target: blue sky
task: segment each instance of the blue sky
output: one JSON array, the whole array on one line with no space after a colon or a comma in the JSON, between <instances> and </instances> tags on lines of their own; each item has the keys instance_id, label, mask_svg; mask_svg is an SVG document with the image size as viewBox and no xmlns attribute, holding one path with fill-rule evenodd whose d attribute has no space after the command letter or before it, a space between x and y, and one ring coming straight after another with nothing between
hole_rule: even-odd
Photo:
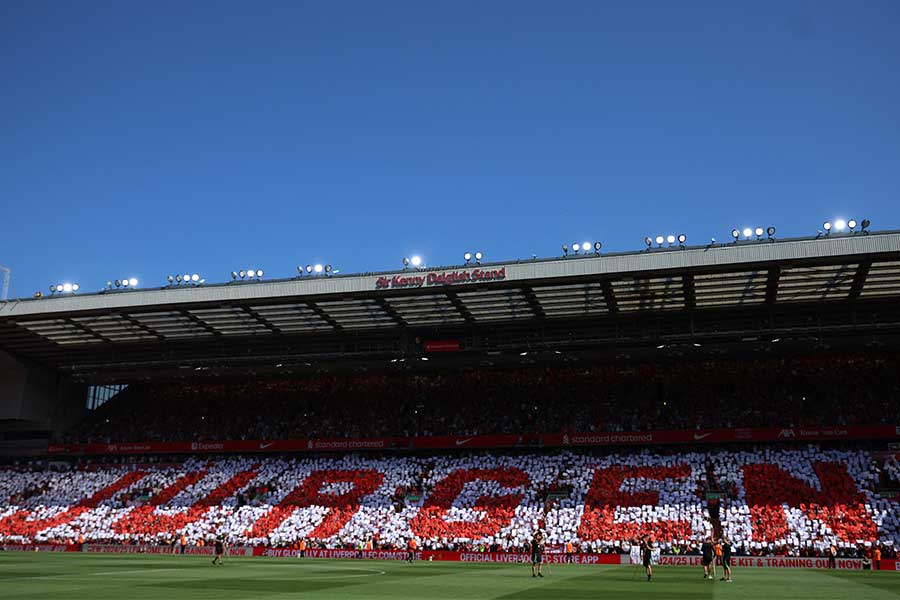
<instances>
[{"instance_id":1,"label":"blue sky","mask_svg":"<svg viewBox=\"0 0 900 600\"><path fill-rule=\"evenodd\" d=\"M0 4L0 239L0 263L12 268L12 296L26 296L57 281L78 281L84 291L100 289L107 279L135 275L144 286L161 285L169 271L201 272L209 281L225 281L232 269L261 265L269 276L291 276L297 264L328 261L345 273L396 268L405 254L421 253L430 264L455 264L466 249L482 249L490 260L557 255L562 242L600 239L609 251L639 249L646 234L685 232L693 243L726 238L732 226L775 225L782 236L812 234L827 217L869 217L877 230L900 227L900 2L888 1L621 2L363 2L73 2L8 0Z\"/></svg>"}]
</instances>

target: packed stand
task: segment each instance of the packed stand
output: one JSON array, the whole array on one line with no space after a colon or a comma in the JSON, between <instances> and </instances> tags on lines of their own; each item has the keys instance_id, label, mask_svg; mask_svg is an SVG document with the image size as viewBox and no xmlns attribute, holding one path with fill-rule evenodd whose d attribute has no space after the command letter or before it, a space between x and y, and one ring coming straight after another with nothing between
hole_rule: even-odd
<instances>
[{"instance_id":1,"label":"packed stand","mask_svg":"<svg viewBox=\"0 0 900 600\"><path fill-rule=\"evenodd\" d=\"M346 455L341 457L193 459L177 464L79 465L63 470L0 469L0 542L166 544L183 537L188 544L200 544L220 537L235 545L348 548L370 543L376 549L403 549L413 538L421 549L486 550L521 550L537 529L545 530L550 547L572 546L583 553L619 552L640 536L651 535L664 552L694 553L705 538L723 532L740 555L820 555L835 546L845 555L879 547L887 559L900 541L900 503L876 494L880 463L871 453L806 446L798 449L755 448L741 451L593 454L585 452L444 455L435 457ZM725 491L721 505L712 513L705 494L711 487Z\"/></svg>"},{"instance_id":2,"label":"packed stand","mask_svg":"<svg viewBox=\"0 0 900 600\"><path fill-rule=\"evenodd\" d=\"M900 360L895 356L806 358L665 363L622 366L595 366L463 371L451 374L319 375L298 379L261 380L241 383L134 386L97 410L59 442L155 442L269 439L396 437L437 435L522 434L753 427L784 427L900 423Z\"/></svg>"}]
</instances>

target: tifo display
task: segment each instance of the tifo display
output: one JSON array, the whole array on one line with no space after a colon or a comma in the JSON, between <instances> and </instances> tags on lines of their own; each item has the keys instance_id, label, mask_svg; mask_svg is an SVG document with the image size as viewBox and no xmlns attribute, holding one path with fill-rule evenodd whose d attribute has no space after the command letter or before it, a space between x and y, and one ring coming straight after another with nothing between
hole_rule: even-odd
<instances>
[{"instance_id":1,"label":"tifo display","mask_svg":"<svg viewBox=\"0 0 900 600\"><path fill-rule=\"evenodd\" d=\"M8 544L205 544L220 538L232 545L303 549L406 550L412 540L421 551L524 552L536 531L544 531L548 548L576 554L618 553L646 536L666 555L689 555L711 538L725 538L740 555L824 556L833 550L848 557L877 548L888 554L900 540L900 502L876 494L877 487L900 480L896 457L860 450L839 450L807 446L793 449L762 447L733 451L593 454L576 452L380 457L358 455L306 458L229 457L164 464L82 464L43 469L9 468L0 471L0 542Z\"/></svg>"}]
</instances>

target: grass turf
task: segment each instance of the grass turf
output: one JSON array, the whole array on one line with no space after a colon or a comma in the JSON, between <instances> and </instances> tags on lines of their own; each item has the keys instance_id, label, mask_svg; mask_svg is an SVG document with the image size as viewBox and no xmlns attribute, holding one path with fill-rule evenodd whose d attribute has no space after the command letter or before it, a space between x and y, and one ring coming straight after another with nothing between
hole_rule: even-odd
<instances>
[{"instance_id":1,"label":"grass turf","mask_svg":"<svg viewBox=\"0 0 900 600\"><path fill-rule=\"evenodd\" d=\"M700 568L678 567L655 567L654 581L649 583L629 566L552 565L552 573L542 579L533 579L526 565L423 562L411 564L393 561L250 558L229 558L223 566L213 567L208 558L195 556L71 554L0 552L0 599L62 599L71 600L140 599L190 600L360 598L375 600L401 598L522 600L560 597L567 600L657 598L663 599L744 598L831 600L836 599L862 600L900 597L900 572L864 572L780 569L735 569L735 583L703 580Z\"/></svg>"}]
</instances>

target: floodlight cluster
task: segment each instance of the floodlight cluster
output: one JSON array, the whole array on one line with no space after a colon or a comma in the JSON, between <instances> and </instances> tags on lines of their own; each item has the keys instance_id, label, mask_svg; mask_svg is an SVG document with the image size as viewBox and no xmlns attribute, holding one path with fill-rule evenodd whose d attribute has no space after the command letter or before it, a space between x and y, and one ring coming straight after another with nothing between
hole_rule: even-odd
<instances>
[{"instance_id":1,"label":"floodlight cluster","mask_svg":"<svg viewBox=\"0 0 900 600\"><path fill-rule=\"evenodd\" d=\"M251 268L246 270L242 269L238 271L232 271L231 274L232 280L236 280L239 279L243 280L248 279L262 279L264 272L262 269L257 269Z\"/></svg>"},{"instance_id":2,"label":"floodlight cluster","mask_svg":"<svg viewBox=\"0 0 900 600\"><path fill-rule=\"evenodd\" d=\"M196 273L191 274L185 273L186 274L167 275L167 281L169 285L198 285L206 282L202 277Z\"/></svg>"}]
</instances>

